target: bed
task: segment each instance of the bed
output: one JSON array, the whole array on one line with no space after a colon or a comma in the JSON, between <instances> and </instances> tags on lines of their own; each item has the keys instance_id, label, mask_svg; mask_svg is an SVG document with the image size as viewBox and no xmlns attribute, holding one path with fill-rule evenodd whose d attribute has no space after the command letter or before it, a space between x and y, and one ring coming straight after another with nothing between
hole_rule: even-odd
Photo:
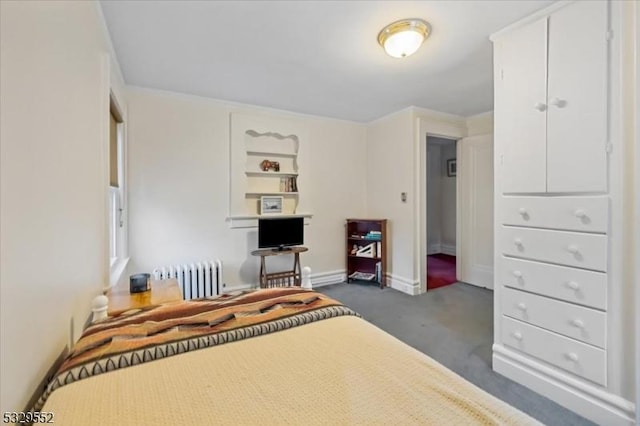
<instances>
[{"instance_id":1,"label":"bed","mask_svg":"<svg viewBox=\"0 0 640 426\"><path fill-rule=\"evenodd\" d=\"M214 298L171 303L123 313L89 326L50 382L36 409L54 413L56 423L67 425L144 425L213 424L228 425L273 424L308 425L445 424L449 425L494 424L514 425L537 424L533 419L476 387L428 357L367 322L349 308L321 293L295 287L238 292Z\"/></svg>"}]
</instances>

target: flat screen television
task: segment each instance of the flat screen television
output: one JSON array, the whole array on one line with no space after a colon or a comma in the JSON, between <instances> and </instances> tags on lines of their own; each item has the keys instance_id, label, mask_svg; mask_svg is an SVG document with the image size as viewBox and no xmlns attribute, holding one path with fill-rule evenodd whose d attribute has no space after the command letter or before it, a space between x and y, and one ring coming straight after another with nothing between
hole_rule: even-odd
<instances>
[{"instance_id":1,"label":"flat screen television","mask_svg":"<svg viewBox=\"0 0 640 426\"><path fill-rule=\"evenodd\" d=\"M276 248L279 250L286 250L291 246L302 245L304 241L304 225L302 217L289 217L287 218L260 218L258 224L258 244L259 248Z\"/></svg>"}]
</instances>

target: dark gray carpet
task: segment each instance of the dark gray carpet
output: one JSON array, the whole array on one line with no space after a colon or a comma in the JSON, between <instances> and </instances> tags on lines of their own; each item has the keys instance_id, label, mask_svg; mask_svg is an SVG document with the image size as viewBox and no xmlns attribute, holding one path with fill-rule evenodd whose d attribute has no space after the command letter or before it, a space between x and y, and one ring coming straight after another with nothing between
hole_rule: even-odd
<instances>
[{"instance_id":1,"label":"dark gray carpet","mask_svg":"<svg viewBox=\"0 0 640 426\"><path fill-rule=\"evenodd\" d=\"M368 321L431 357L484 390L548 425L593 425L593 423L528 389L494 372L491 367L493 332L493 292L461 283L440 288L419 296L411 296L388 288L384 289L369 284L345 283L316 288L321 292L342 302L361 314Z\"/></svg>"}]
</instances>

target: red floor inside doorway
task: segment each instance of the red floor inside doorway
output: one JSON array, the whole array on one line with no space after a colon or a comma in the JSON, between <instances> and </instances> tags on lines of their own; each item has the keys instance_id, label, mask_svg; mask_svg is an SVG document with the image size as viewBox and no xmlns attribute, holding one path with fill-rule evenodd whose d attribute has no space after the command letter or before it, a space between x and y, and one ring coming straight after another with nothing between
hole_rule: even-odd
<instances>
[{"instance_id":1,"label":"red floor inside doorway","mask_svg":"<svg viewBox=\"0 0 640 426\"><path fill-rule=\"evenodd\" d=\"M456 257L454 256L443 254L427 255L427 289L430 290L452 284L456 282Z\"/></svg>"}]
</instances>

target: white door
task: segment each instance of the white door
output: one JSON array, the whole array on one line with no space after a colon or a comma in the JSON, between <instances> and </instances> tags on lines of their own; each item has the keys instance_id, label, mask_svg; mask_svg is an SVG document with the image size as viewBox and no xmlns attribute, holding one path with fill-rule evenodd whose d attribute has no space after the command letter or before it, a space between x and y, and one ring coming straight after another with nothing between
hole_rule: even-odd
<instances>
[{"instance_id":1,"label":"white door","mask_svg":"<svg viewBox=\"0 0 640 426\"><path fill-rule=\"evenodd\" d=\"M460 281L486 288L493 289L494 230L493 221L494 185L493 176L494 171L493 152L493 135L483 135L464 138L458 142L457 151L457 167L458 201L457 205L458 225L457 249L458 249L457 276Z\"/></svg>"},{"instance_id":2,"label":"white door","mask_svg":"<svg viewBox=\"0 0 640 426\"><path fill-rule=\"evenodd\" d=\"M607 190L607 150L607 5L605 1L585 1L574 3L554 13L549 20L547 143L547 192L603 192Z\"/></svg>"},{"instance_id":3,"label":"white door","mask_svg":"<svg viewBox=\"0 0 640 426\"><path fill-rule=\"evenodd\" d=\"M502 193L544 193L546 189L546 89L547 53L547 17L515 31L512 36L498 42L496 46L496 62L498 66L496 70L495 113L502 121L497 130L501 133L496 136L503 142L502 177Z\"/></svg>"}]
</instances>

